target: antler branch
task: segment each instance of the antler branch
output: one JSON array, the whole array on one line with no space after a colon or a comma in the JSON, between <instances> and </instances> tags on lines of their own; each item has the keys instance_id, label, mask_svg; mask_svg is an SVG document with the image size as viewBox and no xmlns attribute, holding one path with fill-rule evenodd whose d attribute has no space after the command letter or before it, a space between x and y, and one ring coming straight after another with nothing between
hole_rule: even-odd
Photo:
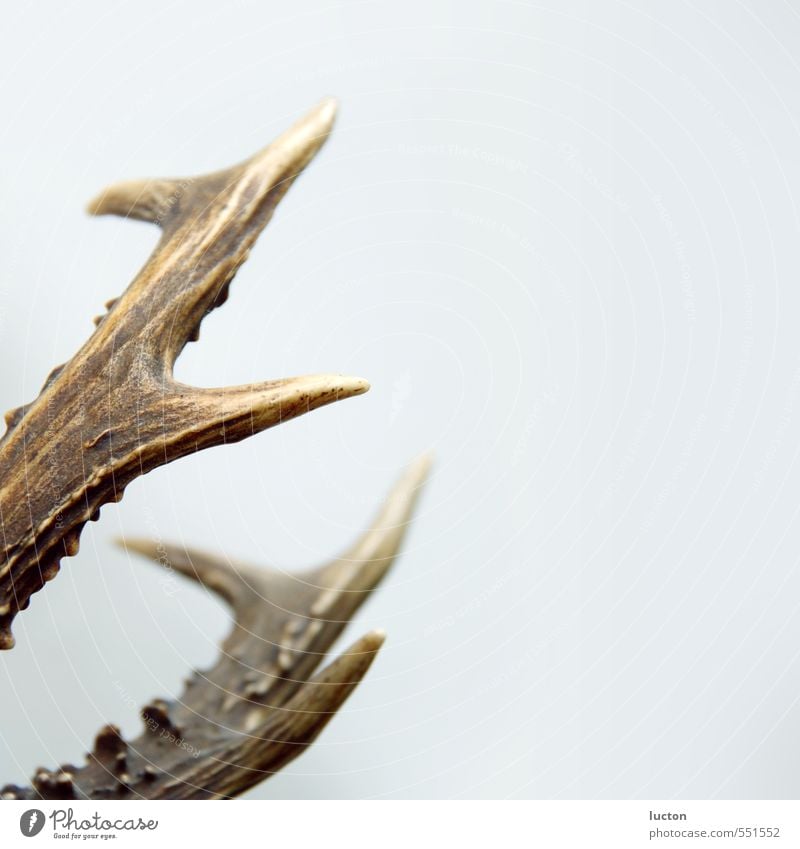
<instances>
[{"instance_id":1,"label":"antler branch","mask_svg":"<svg viewBox=\"0 0 800 849\"><path fill-rule=\"evenodd\" d=\"M81 530L88 520L97 518L102 504L120 500L125 488L139 475L199 449L240 439L328 403L367 391L365 380L334 375L300 377L224 389L202 389L182 385L172 378L175 360L188 341L196 339L203 316L226 300L229 284L286 191L326 140L335 116L335 102L326 100L261 153L232 168L196 178L121 183L107 190L90 204L91 213L123 215L160 224L163 236L142 270L121 297L109 303L93 334L73 358L50 374L37 400L6 415L7 430L0 443L0 650L12 647L11 624L17 612L27 607L31 595L57 574L62 557L76 554Z\"/></svg>"},{"instance_id":2,"label":"antler branch","mask_svg":"<svg viewBox=\"0 0 800 849\"><path fill-rule=\"evenodd\" d=\"M127 548L160 562L214 590L232 606L236 626L223 644L221 658L209 671L194 673L178 701L155 700L141 711L146 730L132 742L125 742L114 725L100 731L85 767L64 766L55 771L38 770L29 789L8 785L0 793L6 799L135 798L205 799L235 797L276 771L303 751L317 736L366 673L384 639L379 630L367 634L317 675L313 674L333 641L387 572L398 551L430 464L425 456L416 461L396 485L370 529L348 553L324 567L296 575L228 563L222 559L175 546L128 540Z\"/></svg>"}]
</instances>

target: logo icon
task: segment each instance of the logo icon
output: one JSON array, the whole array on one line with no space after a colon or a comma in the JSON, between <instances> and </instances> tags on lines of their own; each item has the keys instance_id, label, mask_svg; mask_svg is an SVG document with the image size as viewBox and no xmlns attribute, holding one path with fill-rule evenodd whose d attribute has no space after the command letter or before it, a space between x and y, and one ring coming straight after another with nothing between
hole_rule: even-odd
<instances>
[{"instance_id":1,"label":"logo icon","mask_svg":"<svg viewBox=\"0 0 800 849\"><path fill-rule=\"evenodd\" d=\"M20 829L22 834L28 837L32 837L38 835L44 826L45 822L45 815L41 810L35 809L29 809L23 813L20 819Z\"/></svg>"}]
</instances>

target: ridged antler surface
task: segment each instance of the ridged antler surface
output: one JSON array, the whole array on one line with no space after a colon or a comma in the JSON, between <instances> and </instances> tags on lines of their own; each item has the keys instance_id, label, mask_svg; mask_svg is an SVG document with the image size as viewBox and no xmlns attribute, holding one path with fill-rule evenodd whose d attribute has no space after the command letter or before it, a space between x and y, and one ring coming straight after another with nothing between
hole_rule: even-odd
<instances>
[{"instance_id":1,"label":"ridged antler surface","mask_svg":"<svg viewBox=\"0 0 800 849\"><path fill-rule=\"evenodd\" d=\"M206 447L233 442L335 400L363 393L369 386L361 379L330 375L300 377L220 389L201 389L180 384L172 377L175 360L187 342L197 337L202 317L225 300L231 280L291 183L323 144L335 116L335 103L328 99L266 149L240 165L203 177L123 183L106 191L91 204L93 214L116 214L158 223L164 232L149 260L121 297L109 303L93 334L73 358L50 374L37 400L6 415L8 428L0 443L0 649L12 647L11 623L18 611L28 606L30 596L56 575L62 558L76 554L81 531L86 521L97 518L101 505L121 498L126 486L139 476L177 458Z\"/></svg>"},{"instance_id":2,"label":"ridged antler surface","mask_svg":"<svg viewBox=\"0 0 800 849\"><path fill-rule=\"evenodd\" d=\"M367 391L366 381L334 375L308 376L219 389L201 389L180 384L172 377L175 360L187 342L196 339L203 316L225 301L231 280L289 186L321 146L332 126L336 105L328 99L266 149L238 166L198 178L129 182L110 188L89 206L93 214L116 214L159 223L164 233L146 265L121 297L109 303L93 334L73 358L50 374L37 400L6 415L8 428L0 442L0 649L12 648L11 622L33 594L57 573L62 557L76 554L82 528L108 501L119 501L126 486L138 476L196 450L240 439L332 401ZM423 458L413 465L394 490L372 528L350 552L327 566L299 576L229 564L223 559L176 547L128 540L127 547L199 581L222 596L232 607L235 625L214 668L191 677L182 696L175 701L155 700L142 710L145 732L129 743L112 724L100 731L85 766L38 770L30 787L6 786L0 793L5 799L140 798L227 798L241 793L282 767L312 742L365 674L384 638L380 631L367 634L315 677L311 677L335 638L386 572L396 554L429 463Z\"/></svg>"},{"instance_id":3,"label":"ridged antler surface","mask_svg":"<svg viewBox=\"0 0 800 849\"><path fill-rule=\"evenodd\" d=\"M236 624L223 645L222 656L212 670L192 675L182 696L176 701L156 700L141 711L146 730L132 742L123 741L114 725L102 729L85 767L64 766L55 771L37 770L32 787L7 786L0 792L5 799L136 798L202 799L231 797L241 793L278 770L311 743L363 677L384 640L381 631L367 634L315 677L311 677L330 645L388 570L398 550L428 468L427 457L414 463L393 490L369 532L343 557L314 571L297 575L227 564L224 560L174 546L127 540L127 547L201 582L224 598L232 607Z\"/></svg>"}]
</instances>

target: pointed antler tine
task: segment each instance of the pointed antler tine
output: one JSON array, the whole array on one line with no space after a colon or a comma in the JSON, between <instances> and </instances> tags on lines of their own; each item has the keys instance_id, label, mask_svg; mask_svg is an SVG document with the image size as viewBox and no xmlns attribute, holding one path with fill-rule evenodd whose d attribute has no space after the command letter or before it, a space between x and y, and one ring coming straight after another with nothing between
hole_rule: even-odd
<instances>
[{"instance_id":1,"label":"pointed antler tine","mask_svg":"<svg viewBox=\"0 0 800 849\"><path fill-rule=\"evenodd\" d=\"M257 193L261 194L261 201L267 191L273 192L277 189L283 194L291 182L311 161L327 139L333 127L337 112L337 102L335 98L329 97L324 99L305 116L268 146L244 162L238 169L242 178L252 182Z\"/></svg>"},{"instance_id":2,"label":"pointed antler tine","mask_svg":"<svg viewBox=\"0 0 800 849\"><path fill-rule=\"evenodd\" d=\"M385 639L383 632L376 630L365 635L312 679L301 686L297 693L282 706L271 710L266 716L257 708L252 709L249 726L244 732L211 749L204 758L202 780L190 758L185 758L162 782L158 779L147 788L149 798L230 798L238 795L276 772L303 752L317 738L361 681L373 662Z\"/></svg>"},{"instance_id":3,"label":"pointed antler tine","mask_svg":"<svg viewBox=\"0 0 800 849\"><path fill-rule=\"evenodd\" d=\"M250 667L273 666L280 674L280 680L266 681L261 695L273 702L276 691L285 696L302 679L312 673L329 647L386 574L398 553L431 465L431 455L422 455L410 465L393 488L371 526L345 555L320 568L296 575L246 564L229 562L227 558L176 545L127 539L121 542L127 549L144 555L205 585L224 597L233 607L236 622L243 627L233 631L223 646L224 658L217 667L215 679L233 680L240 673L225 662L225 656L245 658Z\"/></svg>"},{"instance_id":4,"label":"pointed antler tine","mask_svg":"<svg viewBox=\"0 0 800 849\"><path fill-rule=\"evenodd\" d=\"M312 572L306 580L321 589L311 609L312 615L332 622L347 621L384 577L395 560L406 534L413 513L432 466L432 454L424 454L412 462L390 492L371 526L347 552L336 560Z\"/></svg>"},{"instance_id":5,"label":"pointed antler tine","mask_svg":"<svg viewBox=\"0 0 800 849\"><path fill-rule=\"evenodd\" d=\"M139 342L164 368L164 373L169 379L174 361L187 342L196 338L202 317L225 301L229 284L288 189L324 144L334 124L337 101L328 97L273 142L242 163L220 171L196 177L128 181L106 188L88 207L90 214L116 214L160 224L166 235L135 282L113 308L118 315L130 299L147 300L150 315L163 315L162 323L170 332L145 334ZM165 263L161 257L174 255L182 261Z\"/></svg>"},{"instance_id":6,"label":"pointed antler tine","mask_svg":"<svg viewBox=\"0 0 800 849\"><path fill-rule=\"evenodd\" d=\"M278 723L285 728L292 739L283 742L307 744L313 740L361 681L372 664L386 637L385 632L376 628L359 639L347 650L319 672L308 682L302 685L298 691L279 711L280 720L270 727L270 733L274 734Z\"/></svg>"},{"instance_id":7,"label":"pointed antler tine","mask_svg":"<svg viewBox=\"0 0 800 849\"><path fill-rule=\"evenodd\" d=\"M89 202L87 212L94 216L113 215L161 224L165 216L179 200L182 193L188 185L186 181L163 179L143 179L119 182L108 187Z\"/></svg>"},{"instance_id":8,"label":"pointed antler tine","mask_svg":"<svg viewBox=\"0 0 800 849\"><path fill-rule=\"evenodd\" d=\"M370 561L376 572L380 572L378 579L383 576L391 561L396 555L407 531L412 515L425 483L430 473L433 462L433 453L425 453L416 458L408 467L387 496L381 509L373 522L371 527L362 537L342 558L359 562Z\"/></svg>"},{"instance_id":9,"label":"pointed antler tine","mask_svg":"<svg viewBox=\"0 0 800 849\"><path fill-rule=\"evenodd\" d=\"M152 560L168 570L173 570L207 587L219 595L235 608L243 597L243 589L242 582L234 567L218 558L213 558L201 552L178 545L133 537L115 538L114 543L129 553L135 553Z\"/></svg>"},{"instance_id":10,"label":"pointed antler tine","mask_svg":"<svg viewBox=\"0 0 800 849\"><path fill-rule=\"evenodd\" d=\"M164 397L162 425L169 431L173 418L178 428L182 422L190 429L192 450L222 443L233 443L268 428L328 404L365 393L369 388L369 383L362 378L326 374L298 377L247 385L214 389L203 389L176 384L172 392Z\"/></svg>"},{"instance_id":11,"label":"pointed antler tine","mask_svg":"<svg viewBox=\"0 0 800 849\"><path fill-rule=\"evenodd\" d=\"M278 202L293 180L315 156L332 130L337 111L337 100L329 97L324 99L304 117L269 145L239 165L201 177L129 180L113 184L102 191L86 207L90 215L114 215L141 220L167 227L185 214L185 208L198 205L183 201L184 195L204 195L210 200L237 185L254 189L253 199L262 202L269 191L275 194L273 206Z\"/></svg>"}]
</instances>

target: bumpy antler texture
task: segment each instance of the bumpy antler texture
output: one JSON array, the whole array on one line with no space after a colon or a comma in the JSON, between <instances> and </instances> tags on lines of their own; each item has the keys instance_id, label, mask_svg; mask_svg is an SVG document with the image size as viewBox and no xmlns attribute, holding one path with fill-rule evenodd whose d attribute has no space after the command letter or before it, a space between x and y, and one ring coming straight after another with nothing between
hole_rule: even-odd
<instances>
[{"instance_id":1,"label":"bumpy antler texture","mask_svg":"<svg viewBox=\"0 0 800 849\"><path fill-rule=\"evenodd\" d=\"M0 649L13 646L10 624L32 595L57 573L62 556L75 554L85 521L97 518L102 504L120 499L125 487L138 476L197 449L237 440L331 401L366 391L364 380L329 375L293 378L224 389L199 389L180 384L172 378L175 360L187 342L196 338L203 316L225 300L230 282L289 185L320 148L331 127L336 106L328 99L261 153L238 166L198 178L123 183L108 190L89 206L94 214L117 214L159 223L164 234L145 267L121 297L110 303L89 340L68 363L52 371L36 401L6 415L8 428L0 443ZM174 546L129 540L126 546L194 579L221 595L232 606L235 624L216 666L204 673L194 673L178 701L155 700L141 711L146 730L136 739L126 743L114 725L103 728L85 766L36 771L32 787L5 786L1 798L227 798L243 792L297 756L315 738L365 674L384 638L380 632L369 633L320 673L311 677L334 640L389 568L399 548L429 462L423 457L408 470L385 504L372 529L345 556L317 570L295 576L243 566Z\"/></svg>"},{"instance_id":2,"label":"bumpy antler texture","mask_svg":"<svg viewBox=\"0 0 800 849\"><path fill-rule=\"evenodd\" d=\"M128 540L126 546L203 583L223 597L234 609L235 627L223 645L223 655L210 671L193 674L178 701L155 700L141 711L146 729L136 740L125 742L114 725L102 729L85 767L63 766L56 771L38 770L29 789L10 785L0 792L6 799L133 798L205 799L230 797L241 793L278 770L311 743L363 677L384 639L381 632L370 632L315 677L310 677L341 630L388 570L398 550L428 468L426 457L411 466L389 497L369 532L344 556L324 567L298 575L228 564L224 560L178 547Z\"/></svg>"},{"instance_id":3,"label":"bumpy antler texture","mask_svg":"<svg viewBox=\"0 0 800 849\"><path fill-rule=\"evenodd\" d=\"M50 374L37 400L6 415L8 428L0 443L0 649L13 646L10 625L17 612L28 605L30 596L56 575L62 558L77 553L79 536L86 521L97 518L101 505L120 499L126 486L138 476L198 449L234 441L335 400L365 392L369 385L363 380L332 375L301 377L222 389L202 389L182 385L173 378L174 361L187 342L196 338L202 317L226 300L229 284L289 186L322 145L335 119L335 103L328 99L266 149L238 166L202 177L125 183L105 191L89 208L95 214L117 214L154 222L162 226L163 236L143 269L121 297L110 303L93 334L73 358Z\"/></svg>"}]
</instances>

